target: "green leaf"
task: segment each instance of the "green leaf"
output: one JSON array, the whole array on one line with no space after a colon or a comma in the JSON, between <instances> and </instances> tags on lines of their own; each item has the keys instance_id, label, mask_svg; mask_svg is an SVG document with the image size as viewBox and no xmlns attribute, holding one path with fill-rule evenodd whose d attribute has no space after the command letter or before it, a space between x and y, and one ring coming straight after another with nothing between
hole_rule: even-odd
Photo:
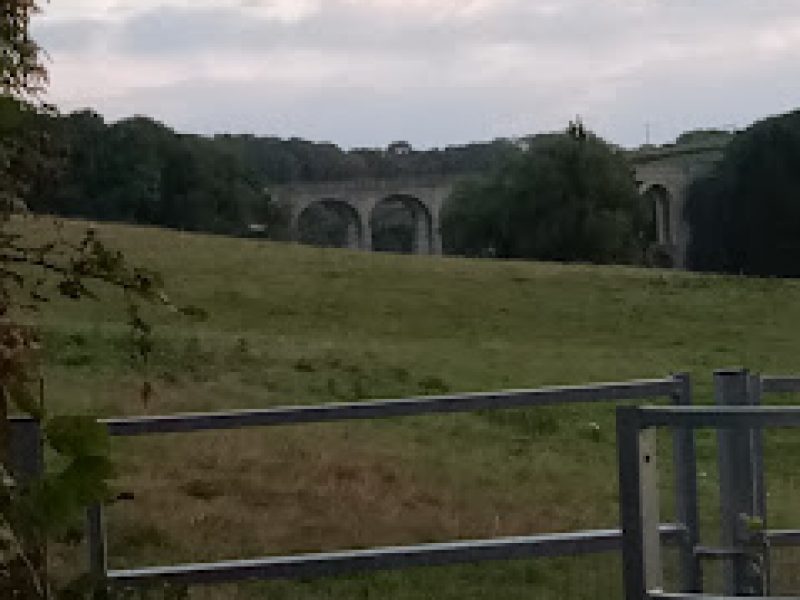
<instances>
[{"instance_id":1,"label":"green leaf","mask_svg":"<svg viewBox=\"0 0 800 600\"><path fill-rule=\"evenodd\" d=\"M109 436L106 428L91 417L69 416L61 416L52 418L46 425L45 432L50 445L58 452L63 455L73 457L103 457L107 455L109 450Z\"/></svg>"},{"instance_id":2,"label":"green leaf","mask_svg":"<svg viewBox=\"0 0 800 600\"><path fill-rule=\"evenodd\" d=\"M764 527L764 521L761 517L757 516L753 516L745 514L740 514L740 519L741 521L749 532L759 532L763 531Z\"/></svg>"},{"instance_id":3,"label":"green leaf","mask_svg":"<svg viewBox=\"0 0 800 600\"><path fill-rule=\"evenodd\" d=\"M23 498L19 499L17 503L16 514L20 516L20 523L24 523L48 535L55 535L68 529L80 515L80 506L77 501L76 495L61 485L57 476L50 475L32 485Z\"/></svg>"},{"instance_id":4,"label":"green leaf","mask_svg":"<svg viewBox=\"0 0 800 600\"><path fill-rule=\"evenodd\" d=\"M58 477L58 483L64 490L73 495L80 506L85 506L97 502L102 502L110 499L110 493L108 481L114 474L113 465L108 458L100 456L84 456L75 459Z\"/></svg>"},{"instance_id":5,"label":"green leaf","mask_svg":"<svg viewBox=\"0 0 800 600\"><path fill-rule=\"evenodd\" d=\"M39 530L51 536L61 535L73 528L82 517L86 506L93 503L106 501L111 497L108 480L113 474L113 468L109 460L103 457L85 456L74 459L61 473L48 474L42 479L33 484L24 496L18 500L16 513L22 516L24 521Z\"/></svg>"},{"instance_id":6,"label":"green leaf","mask_svg":"<svg viewBox=\"0 0 800 600\"><path fill-rule=\"evenodd\" d=\"M40 403L31 391L28 384L20 381L16 381L8 385L8 390L15 406L28 415L36 419L42 419L44 416L44 412Z\"/></svg>"}]
</instances>

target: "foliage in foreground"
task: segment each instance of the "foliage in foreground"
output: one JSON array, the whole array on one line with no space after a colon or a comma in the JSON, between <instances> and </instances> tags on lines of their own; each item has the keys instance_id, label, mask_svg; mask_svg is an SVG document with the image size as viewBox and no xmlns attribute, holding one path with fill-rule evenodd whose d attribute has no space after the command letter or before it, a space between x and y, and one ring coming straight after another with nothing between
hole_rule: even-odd
<instances>
[{"instance_id":1,"label":"foliage in foreground","mask_svg":"<svg viewBox=\"0 0 800 600\"><path fill-rule=\"evenodd\" d=\"M106 431L92 418L73 416L53 416L46 411L41 384L40 363L41 345L37 329L31 325L39 308L58 296L71 300L98 300L101 287L120 291L125 302L135 355L145 360L151 351L151 327L142 316L142 303L155 303L177 310L165 295L160 277L150 270L130 265L123 254L106 246L91 228L81 239L66 238L57 227L47 240L30 234L31 221L19 215L24 212L23 200L42 180L55 180L59 163L46 127L55 111L38 100L48 78L38 45L30 36L30 18L40 9L36 0L6 0L0 4L0 202L0 597L25 599L63 597L77 598L91 593L92 583L83 580L58 591L47 575L47 541L55 539L74 539L75 524L86 505L110 499L108 481L112 475ZM56 457L39 476L27 481L13 470L12 415L22 413L40 422L46 444Z\"/></svg>"},{"instance_id":2,"label":"foliage in foreground","mask_svg":"<svg viewBox=\"0 0 800 600\"><path fill-rule=\"evenodd\" d=\"M109 249L91 229L79 242L57 236L48 241L30 240L24 235L25 225L7 214L0 233L0 403L0 559L3 567L0 571L0 590L6 597L51 598L56 592L45 576L45 546L48 539L73 539L76 525L86 505L111 499L107 481L113 476L105 429L88 417L51 415L46 409L44 398L36 393L41 380L39 368L41 344L36 329L26 324L41 306L58 296L74 301L100 299L96 294L104 287L121 291L133 333L131 351L145 361L151 350L151 326L142 318L141 307L142 302L156 303L175 309L163 292L160 276L150 271L129 265L121 252ZM12 472L11 425L9 418L14 413L28 415L40 422L48 446L58 457L38 479L24 485Z\"/></svg>"}]
</instances>

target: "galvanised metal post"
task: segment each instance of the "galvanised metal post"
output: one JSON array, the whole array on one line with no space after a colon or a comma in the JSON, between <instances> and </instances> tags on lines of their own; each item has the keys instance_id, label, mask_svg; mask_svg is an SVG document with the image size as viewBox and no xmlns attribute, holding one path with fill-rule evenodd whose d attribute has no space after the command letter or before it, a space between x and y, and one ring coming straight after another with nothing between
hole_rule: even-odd
<instances>
[{"instance_id":1,"label":"galvanised metal post","mask_svg":"<svg viewBox=\"0 0 800 600\"><path fill-rule=\"evenodd\" d=\"M104 512L102 504L94 503L87 510L87 538L89 569L95 588L94 600L101 600L107 597L108 591L108 580L107 537Z\"/></svg>"},{"instance_id":2,"label":"galvanised metal post","mask_svg":"<svg viewBox=\"0 0 800 600\"><path fill-rule=\"evenodd\" d=\"M26 485L38 479L42 476L44 466L43 455L43 438L39 422L32 418L14 418L11 422L11 453L13 473L19 483Z\"/></svg>"},{"instance_id":3,"label":"galvanised metal post","mask_svg":"<svg viewBox=\"0 0 800 600\"><path fill-rule=\"evenodd\" d=\"M675 478L676 516L685 529L680 548L681 591L687 593L702 593L702 567L699 558L694 551L700 540L699 527L699 516L697 494L697 472L695 431L690 428L675 428L673 432L673 454ZM674 404L680 406L692 406L692 388L690 374L682 373L674 376L679 386L673 398Z\"/></svg>"},{"instance_id":4,"label":"galvanised metal post","mask_svg":"<svg viewBox=\"0 0 800 600\"><path fill-rule=\"evenodd\" d=\"M764 454L764 434L763 429L758 428L750 430L751 442L751 461L753 476L753 516L760 520L762 540L761 591L764 595L769 595L771 587L770 547L765 533L768 529L767 510L767 495L765 479ZM763 393L762 386L762 379L760 374L752 374L749 379L748 396L749 404L753 406L761 406Z\"/></svg>"},{"instance_id":5,"label":"galvanised metal post","mask_svg":"<svg viewBox=\"0 0 800 600\"><path fill-rule=\"evenodd\" d=\"M11 468L16 481L23 487L32 484L43 476L44 467L43 437L40 422L35 419L27 417L23 418L12 418L10 425ZM29 537L23 540L26 552L32 564L38 573L46 575L46 540Z\"/></svg>"},{"instance_id":6,"label":"galvanised metal post","mask_svg":"<svg viewBox=\"0 0 800 600\"><path fill-rule=\"evenodd\" d=\"M744 552L749 542L747 535L750 518L759 516L755 491L754 452L753 436L748 428L719 428L718 433L718 448L721 521L721 547L737 551L723 565L723 592L730 596L763 594L762 575L750 556ZM716 404L720 406L747 406L751 404L751 380L747 369L715 371L714 378Z\"/></svg>"},{"instance_id":7,"label":"galvanised metal post","mask_svg":"<svg viewBox=\"0 0 800 600\"><path fill-rule=\"evenodd\" d=\"M659 532L659 498L657 480L656 449L656 428L640 429L638 407L617 407L617 439L619 470L620 519L622 528L623 569L625 600L644 600L650 591L662 591L661 543Z\"/></svg>"}]
</instances>

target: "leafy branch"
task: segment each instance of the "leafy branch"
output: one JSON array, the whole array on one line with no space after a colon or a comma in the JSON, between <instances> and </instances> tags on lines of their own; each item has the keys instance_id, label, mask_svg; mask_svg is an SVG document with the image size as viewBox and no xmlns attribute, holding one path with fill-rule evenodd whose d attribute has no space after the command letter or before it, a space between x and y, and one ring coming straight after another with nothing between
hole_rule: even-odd
<instances>
[{"instance_id":1,"label":"leafy branch","mask_svg":"<svg viewBox=\"0 0 800 600\"><path fill-rule=\"evenodd\" d=\"M41 345L36 329L20 322L23 312L37 312L41 306L58 297L74 301L97 301L104 296L102 289L121 291L136 357L146 362L153 347L152 326L141 314L144 304L159 306L171 312L196 317L205 316L197 308L174 305L165 291L163 281L158 273L129 263L124 254L107 246L93 229L88 229L78 241L71 241L61 233L45 243L26 243L25 236L15 230L25 227L26 219L8 218L0 231L0 466L4 475L0 489L0 560L6 568L0 570L0 591L24 589L31 597L51 598L54 593L43 574L43 567L24 549L35 548L48 538L60 539L71 532L85 505L110 500L109 480L113 474L106 431L89 417L48 416L42 399L36 397L36 385L40 379L39 364ZM10 430L8 418L14 409L41 421L47 444L59 457L59 467L29 486L19 486L10 474ZM142 391L143 400L147 400L152 388L146 383Z\"/></svg>"},{"instance_id":2,"label":"leafy branch","mask_svg":"<svg viewBox=\"0 0 800 600\"><path fill-rule=\"evenodd\" d=\"M91 227L76 242L66 237L58 221L52 239L31 241L31 219L22 200L45 172L49 181L55 180L63 162L44 125L56 110L39 100L48 80L42 51L30 34L30 18L40 11L40 0L0 0L0 598L50 599L61 595L46 577L46 540L70 537L76 520L86 505L110 499L108 482L113 475L107 431L90 417L48 415L45 407L40 384L41 341L36 328L28 324L30 315L58 296L74 301L99 300L108 289L121 292L136 354L144 362L153 348L152 327L142 315L143 304L156 305L175 313L201 317L203 312L171 303L159 273L130 263L123 253L106 245ZM57 456L56 464L34 481L24 484L15 478L11 465L11 414L24 413L39 421L47 444ZM66 589L62 597L77 598L92 594L93 584L82 579ZM148 384L141 391L145 400L151 391Z\"/></svg>"}]
</instances>

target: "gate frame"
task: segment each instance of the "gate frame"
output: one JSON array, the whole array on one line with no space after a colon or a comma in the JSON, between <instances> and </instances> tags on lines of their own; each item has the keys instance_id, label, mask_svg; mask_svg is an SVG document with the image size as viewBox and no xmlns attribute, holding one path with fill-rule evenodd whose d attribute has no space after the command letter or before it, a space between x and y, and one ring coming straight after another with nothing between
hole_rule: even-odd
<instances>
[{"instance_id":1,"label":"gate frame","mask_svg":"<svg viewBox=\"0 0 800 600\"><path fill-rule=\"evenodd\" d=\"M722 597L690 593L668 594L662 590L662 569L658 531L659 506L655 438L656 427L690 430L705 428L724 429L733 431L758 430L765 428L800 428L800 407L755 407L742 406L700 407L663 407L617 407L617 429L620 487L620 513L623 535L623 571L625 596L626 600L638 600L695 598L709 600ZM766 532L767 540L773 536L790 539L800 536L798 531ZM737 373L740 378L743 371L726 371L719 374Z\"/></svg>"}]
</instances>

